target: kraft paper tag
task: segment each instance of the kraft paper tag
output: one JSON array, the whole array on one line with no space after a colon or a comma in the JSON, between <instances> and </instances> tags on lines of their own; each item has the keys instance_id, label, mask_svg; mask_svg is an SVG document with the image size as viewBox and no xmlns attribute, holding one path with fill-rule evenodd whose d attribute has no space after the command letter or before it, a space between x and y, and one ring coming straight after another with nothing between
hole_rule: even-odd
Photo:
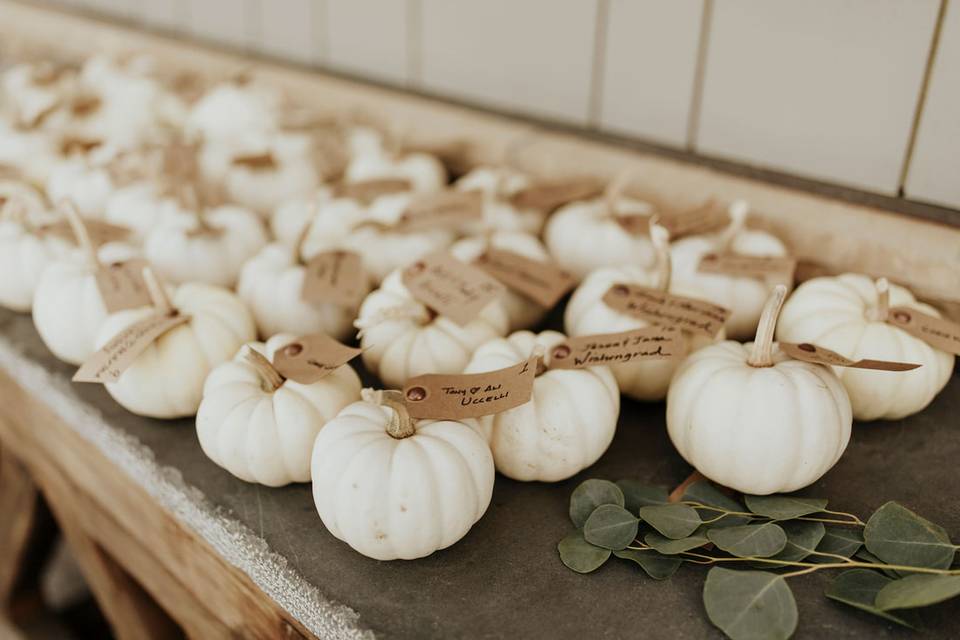
<instances>
[{"instance_id":1,"label":"kraft paper tag","mask_svg":"<svg viewBox=\"0 0 960 640\"><path fill-rule=\"evenodd\" d=\"M418 301L461 326L465 326L475 319L489 303L504 294L506 287L477 267L461 262L449 254L441 251L427 256L404 269L402 276L402 283Z\"/></svg>"},{"instance_id":2,"label":"kraft paper tag","mask_svg":"<svg viewBox=\"0 0 960 640\"><path fill-rule=\"evenodd\" d=\"M232 162L234 165L244 167L256 171L272 171L279 168L273 154L269 152L241 155L234 157Z\"/></svg>"},{"instance_id":3,"label":"kraft paper tag","mask_svg":"<svg viewBox=\"0 0 960 640\"><path fill-rule=\"evenodd\" d=\"M329 302L344 307L353 308L359 305L366 293L366 277L360 255L351 251L335 250L317 254L306 263L303 284L301 291L301 299L312 304Z\"/></svg>"},{"instance_id":4,"label":"kraft paper tag","mask_svg":"<svg viewBox=\"0 0 960 640\"><path fill-rule=\"evenodd\" d=\"M936 349L960 356L960 325L947 320L923 313L910 307L902 306L890 308L886 322L903 330L924 341Z\"/></svg>"},{"instance_id":5,"label":"kraft paper tag","mask_svg":"<svg viewBox=\"0 0 960 640\"><path fill-rule=\"evenodd\" d=\"M550 212L570 202L590 199L599 195L603 190L603 182L593 177L580 177L545 181L533 184L520 190L511 198L511 202L515 207L523 209L537 209Z\"/></svg>"},{"instance_id":6,"label":"kraft paper tag","mask_svg":"<svg viewBox=\"0 0 960 640\"><path fill-rule=\"evenodd\" d=\"M801 343L797 344L780 342L779 346L780 350L792 358L806 362L831 366L836 366L887 371L907 371L915 369L921 366L920 364L866 359L854 361L828 349L807 343Z\"/></svg>"},{"instance_id":7,"label":"kraft paper tag","mask_svg":"<svg viewBox=\"0 0 960 640\"><path fill-rule=\"evenodd\" d=\"M94 246L99 246L107 243L126 240L131 232L128 228L92 219L85 219L83 221L92 242ZM75 237L71 226L66 220L61 220L39 228L39 233L47 233L73 241Z\"/></svg>"},{"instance_id":8,"label":"kraft paper tag","mask_svg":"<svg viewBox=\"0 0 960 640\"><path fill-rule=\"evenodd\" d=\"M724 324L729 314L728 309L703 300L673 295L659 290L632 284L614 284L604 295L603 302L612 309L654 324L677 328L712 337L716 336Z\"/></svg>"},{"instance_id":9,"label":"kraft paper tag","mask_svg":"<svg viewBox=\"0 0 960 640\"><path fill-rule=\"evenodd\" d=\"M148 346L169 330L188 321L191 316L179 313L166 315L154 314L143 319L124 329L85 362L81 366L72 378L74 382L106 383L117 382L123 373Z\"/></svg>"},{"instance_id":10,"label":"kraft paper tag","mask_svg":"<svg viewBox=\"0 0 960 640\"><path fill-rule=\"evenodd\" d=\"M711 253L704 256L698 266L698 271L702 273L722 274L739 277L754 277L781 283L792 284L797 263L794 258L783 256L753 256L728 253L720 254Z\"/></svg>"},{"instance_id":11,"label":"kraft paper tag","mask_svg":"<svg viewBox=\"0 0 960 640\"><path fill-rule=\"evenodd\" d=\"M653 215L658 216L658 223L669 231L671 240L676 240L688 236L715 232L720 230L729 224L730 219L726 210L711 200L699 206L687 209L680 209L669 206L654 199L645 198L637 194L636 199L649 201L653 207ZM635 235L643 235L649 233L649 216L629 215L631 216L617 216L618 223L625 229Z\"/></svg>"},{"instance_id":12,"label":"kraft paper tag","mask_svg":"<svg viewBox=\"0 0 960 640\"><path fill-rule=\"evenodd\" d=\"M531 399L537 368L538 356L532 356L523 362L503 369L484 373L452 375L436 374L426 374L409 379L403 390L405 405L413 418L451 419L473 418L500 413L524 404Z\"/></svg>"},{"instance_id":13,"label":"kraft paper tag","mask_svg":"<svg viewBox=\"0 0 960 640\"><path fill-rule=\"evenodd\" d=\"M322 333L317 333L300 337L275 351L273 359L273 367L285 378L303 384L312 384L320 380L362 353L361 349L349 347Z\"/></svg>"},{"instance_id":14,"label":"kraft paper tag","mask_svg":"<svg viewBox=\"0 0 960 640\"><path fill-rule=\"evenodd\" d=\"M468 191L447 190L414 197L394 228L398 231L407 232L414 232L440 228L459 227L468 221L481 219L483 212L483 195L478 191Z\"/></svg>"},{"instance_id":15,"label":"kraft paper tag","mask_svg":"<svg viewBox=\"0 0 960 640\"><path fill-rule=\"evenodd\" d=\"M685 340L679 330L667 327L653 326L617 333L591 335L570 338L550 350L550 369L576 369L614 364L621 364L639 360L662 359L675 357L685 354Z\"/></svg>"},{"instance_id":16,"label":"kraft paper tag","mask_svg":"<svg viewBox=\"0 0 960 640\"><path fill-rule=\"evenodd\" d=\"M380 179L373 179L354 182L343 182L336 187L335 193L338 197L354 199L366 204L370 203L377 198L386 195L409 191L413 188L409 180L400 178L384 178Z\"/></svg>"},{"instance_id":17,"label":"kraft paper tag","mask_svg":"<svg viewBox=\"0 0 960 640\"><path fill-rule=\"evenodd\" d=\"M576 278L552 262L543 262L531 259L513 252L494 248L490 248L474 262L482 269L508 287L533 301L540 306L547 309L553 308L566 293L576 286Z\"/></svg>"},{"instance_id":18,"label":"kraft paper tag","mask_svg":"<svg viewBox=\"0 0 960 640\"><path fill-rule=\"evenodd\" d=\"M142 275L143 270L147 265L147 261L140 259L131 260L104 265L96 271L95 277L97 286L108 313L114 313L119 311L152 305L152 301Z\"/></svg>"}]
</instances>

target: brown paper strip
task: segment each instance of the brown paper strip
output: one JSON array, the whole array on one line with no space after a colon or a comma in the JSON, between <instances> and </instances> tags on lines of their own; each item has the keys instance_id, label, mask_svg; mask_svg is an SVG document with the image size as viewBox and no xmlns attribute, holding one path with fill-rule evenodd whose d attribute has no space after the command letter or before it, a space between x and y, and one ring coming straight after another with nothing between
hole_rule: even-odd
<instances>
[{"instance_id":1,"label":"brown paper strip","mask_svg":"<svg viewBox=\"0 0 960 640\"><path fill-rule=\"evenodd\" d=\"M147 262L142 259L134 259L123 262L119 262L105 265L98 269L95 275L97 287L108 313L114 313L119 311L152 305L152 301L142 274Z\"/></svg>"},{"instance_id":2,"label":"brown paper strip","mask_svg":"<svg viewBox=\"0 0 960 640\"><path fill-rule=\"evenodd\" d=\"M698 271L702 273L722 274L739 277L751 277L762 278L774 282L792 285L797 263L796 259L784 256L753 256L728 253L720 254L711 253L704 256L698 266Z\"/></svg>"},{"instance_id":3,"label":"brown paper strip","mask_svg":"<svg viewBox=\"0 0 960 640\"><path fill-rule=\"evenodd\" d=\"M482 218L483 210L483 195L478 191L468 191L446 190L440 192L415 196L395 226L395 230L405 232L415 232L434 229L458 227L471 220L478 220Z\"/></svg>"},{"instance_id":4,"label":"brown paper strip","mask_svg":"<svg viewBox=\"0 0 960 640\"><path fill-rule=\"evenodd\" d=\"M129 237L130 232L128 228L100 221L84 218L84 224L94 246L99 246L110 242L123 241ZM71 226L65 219L39 228L38 233L46 233L74 241L75 237Z\"/></svg>"},{"instance_id":5,"label":"brown paper strip","mask_svg":"<svg viewBox=\"0 0 960 640\"><path fill-rule=\"evenodd\" d=\"M344 345L321 332L300 337L275 351L273 359L273 366L283 377L302 384L312 384L320 380L362 353L362 350Z\"/></svg>"},{"instance_id":6,"label":"brown paper strip","mask_svg":"<svg viewBox=\"0 0 960 640\"><path fill-rule=\"evenodd\" d=\"M572 178L546 181L533 184L519 191L511 198L511 202L515 207L524 209L529 208L542 210L550 212L570 202L589 199L598 196L603 190L603 182L593 177L576 177Z\"/></svg>"},{"instance_id":7,"label":"brown paper strip","mask_svg":"<svg viewBox=\"0 0 960 640\"><path fill-rule=\"evenodd\" d=\"M234 165L244 167L256 171L274 171L278 169L278 165L273 155L269 150L261 153L257 153L235 156L232 162Z\"/></svg>"},{"instance_id":8,"label":"brown paper strip","mask_svg":"<svg viewBox=\"0 0 960 640\"><path fill-rule=\"evenodd\" d=\"M412 186L410 180L399 178L384 178L380 179L373 179L354 182L343 182L336 186L335 193L337 197L354 199L363 203L368 204L377 198L382 196L411 190Z\"/></svg>"},{"instance_id":9,"label":"brown paper strip","mask_svg":"<svg viewBox=\"0 0 960 640\"><path fill-rule=\"evenodd\" d=\"M366 277L360 255L351 251L335 250L320 253L311 258L305 265L305 272L301 294L301 299L311 304L330 303L345 307L352 308L359 305L366 293Z\"/></svg>"},{"instance_id":10,"label":"brown paper strip","mask_svg":"<svg viewBox=\"0 0 960 640\"><path fill-rule=\"evenodd\" d=\"M110 383L118 381L123 373L148 346L167 331L190 320L190 316L185 314L161 315L154 314L135 323L119 333L83 363L72 378L74 382Z\"/></svg>"},{"instance_id":11,"label":"brown paper strip","mask_svg":"<svg viewBox=\"0 0 960 640\"><path fill-rule=\"evenodd\" d=\"M865 359L854 361L826 348L807 343L791 343L779 342L779 349L792 358L806 362L833 366L888 371L907 371L915 369L922 365L916 364L900 362Z\"/></svg>"},{"instance_id":12,"label":"brown paper strip","mask_svg":"<svg viewBox=\"0 0 960 640\"><path fill-rule=\"evenodd\" d=\"M960 356L960 325L945 319L926 314L910 307L902 306L890 308L886 322L901 329L926 342L936 349Z\"/></svg>"},{"instance_id":13,"label":"brown paper strip","mask_svg":"<svg viewBox=\"0 0 960 640\"><path fill-rule=\"evenodd\" d=\"M673 295L655 289L629 284L614 284L604 295L603 302L612 309L655 324L689 331L712 337L716 336L724 324L730 312L725 308L703 300Z\"/></svg>"},{"instance_id":14,"label":"brown paper strip","mask_svg":"<svg viewBox=\"0 0 960 640\"><path fill-rule=\"evenodd\" d=\"M413 418L451 419L473 418L500 413L526 403L531 399L537 367L538 356L532 356L522 363L491 372L457 375L427 374L410 378L404 388L405 405Z\"/></svg>"},{"instance_id":15,"label":"brown paper strip","mask_svg":"<svg viewBox=\"0 0 960 640\"><path fill-rule=\"evenodd\" d=\"M402 271L402 281L413 297L439 314L449 318L459 325L464 326L475 320L485 307L505 292L505 287L496 280L477 267L461 262L449 254L441 251L422 258Z\"/></svg>"},{"instance_id":16,"label":"brown paper strip","mask_svg":"<svg viewBox=\"0 0 960 640\"><path fill-rule=\"evenodd\" d=\"M669 206L655 198L645 197L639 194L631 196L628 192L625 196L649 202L653 208L652 215L658 216L658 223L668 230L672 241L688 236L719 231L729 224L730 219L726 209L711 200L697 207L686 209L680 209ZM648 235L650 215L616 215L616 220L625 230L635 235Z\"/></svg>"},{"instance_id":17,"label":"brown paper strip","mask_svg":"<svg viewBox=\"0 0 960 640\"><path fill-rule=\"evenodd\" d=\"M481 268L509 288L518 292L546 309L552 309L566 293L577 285L574 277L554 263L534 260L510 251L490 248L474 262Z\"/></svg>"},{"instance_id":18,"label":"brown paper strip","mask_svg":"<svg viewBox=\"0 0 960 640\"><path fill-rule=\"evenodd\" d=\"M652 326L624 332L592 335L570 338L551 349L549 369L575 369L614 364L621 364L639 360L664 359L685 354L685 339L680 331L668 327Z\"/></svg>"}]
</instances>

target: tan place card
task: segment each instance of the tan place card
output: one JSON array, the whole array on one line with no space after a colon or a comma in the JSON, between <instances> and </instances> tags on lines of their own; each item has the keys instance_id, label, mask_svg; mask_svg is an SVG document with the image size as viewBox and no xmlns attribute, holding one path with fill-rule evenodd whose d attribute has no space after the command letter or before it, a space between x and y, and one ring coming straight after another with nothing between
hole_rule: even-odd
<instances>
[{"instance_id":1,"label":"tan place card","mask_svg":"<svg viewBox=\"0 0 960 640\"><path fill-rule=\"evenodd\" d=\"M525 209L537 209L549 212L571 202L590 199L596 197L602 193L604 186L602 181L594 177L578 177L537 182L518 191L511 199L511 204L518 208Z\"/></svg>"},{"instance_id":2,"label":"tan place card","mask_svg":"<svg viewBox=\"0 0 960 640\"><path fill-rule=\"evenodd\" d=\"M119 311L152 305L152 301L142 274L144 268L148 266L146 261L142 259L134 259L123 262L118 262L107 265L102 265L95 273L96 284L108 313L114 313Z\"/></svg>"},{"instance_id":3,"label":"tan place card","mask_svg":"<svg viewBox=\"0 0 960 640\"><path fill-rule=\"evenodd\" d=\"M714 338L723 326L729 314L728 309L703 300L673 295L656 289L630 284L614 284L604 295L603 302L612 309L643 320L653 324L685 330Z\"/></svg>"},{"instance_id":4,"label":"tan place card","mask_svg":"<svg viewBox=\"0 0 960 640\"><path fill-rule=\"evenodd\" d=\"M73 382L112 383L118 381L122 374L149 345L169 330L190 320L189 314L153 314L133 324L119 333L83 363L72 378Z\"/></svg>"},{"instance_id":5,"label":"tan place card","mask_svg":"<svg viewBox=\"0 0 960 640\"><path fill-rule=\"evenodd\" d=\"M778 342L780 350L792 358L806 362L831 366L836 366L887 371L907 371L919 368L920 364L868 359L863 359L855 361L845 357L829 349L808 343L790 343Z\"/></svg>"},{"instance_id":6,"label":"tan place card","mask_svg":"<svg viewBox=\"0 0 960 640\"><path fill-rule=\"evenodd\" d=\"M336 186L335 193L336 197L355 199L367 205L377 198L386 195L410 191L413 187L409 180L401 178L382 178L351 182L342 182Z\"/></svg>"},{"instance_id":7,"label":"tan place card","mask_svg":"<svg viewBox=\"0 0 960 640\"><path fill-rule=\"evenodd\" d=\"M402 271L402 282L414 298L439 314L449 318L461 326L465 326L477 318L486 306L505 293L506 287L478 267L461 262L445 251L441 251L425 256Z\"/></svg>"},{"instance_id":8,"label":"tan place card","mask_svg":"<svg viewBox=\"0 0 960 640\"><path fill-rule=\"evenodd\" d=\"M316 333L300 337L275 351L272 365L283 377L301 384L314 384L362 353L361 349L349 347L322 333Z\"/></svg>"},{"instance_id":9,"label":"tan place card","mask_svg":"<svg viewBox=\"0 0 960 640\"><path fill-rule=\"evenodd\" d=\"M575 287L577 283L574 277L554 263L531 259L513 252L490 247L474 263L509 288L532 300L540 306L547 309L553 308L565 294Z\"/></svg>"},{"instance_id":10,"label":"tan place card","mask_svg":"<svg viewBox=\"0 0 960 640\"><path fill-rule=\"evenodd\" d=\"M926 314L907 306L898 306L890 308L886 322L901 329L926 342L936 349L960 356L960 325L945 319Z\"/></svg>"},{"instance_id":11,"label":"tan place card","mask_svg":"<svg viewBox=\"0 0 960 640\"><path fill-rule=\"evenodd\" d=\"M469 221L482 219L483 211L483 194L478 191L459 191L453 189L415 196L394 227L395 231L408 232L428 231L433 229L456 228Z\"/></svg>"},{"instance_id":12,"label":"tan place card","mask_svg":"<svg viewBox=\"0 0 960 640\"><path fill-rule=\"evenodd\" d=\"M523 362L503 369L484 373L451 375L437 374L426 374L409 379L403 390L405 404L411 417L423 419L455 419L472 418L500 413L528 402L532 395L537 368L538 356L532 356Z\"/></svg>"},{"instance_id":13,"label":"tan place card","mask_svg":"<svg viewBox=\"0 0 960 640\"><path fill-rule=\"evenodd\" d=\"M739 277L748 277L761 278L772 282L783 283L789 286L793 283L797 262L795 258L784 256L753 256L728 253L718 254L712 253L704 256L698 265L698 271L702 273L721 274Z\"/></svg>"},{"instance_id":14,"label":"tan place card","mask_svg":"<svg viewBox=\"0 0 960 640\"><path fill-rule=\"evenodd\" d=\"M622 364L640 360L663 359L680 356L686 353L686 341L679 330L655 325L639 329L617 333L590 335L571 338L551 349L549 369L576 369L614 364Z\"/></svg>"},{"instance_id":15,"label":"tan place card","mask_svg":"<svg viewBox=\"0 0 960 640\"><path fill-rule=\"evenodd\" d=\"M317 254L306 263L303 284L301 291L301 299L312 304L330 303L349 308L357 307L362 301L366 293L366 277L361 256L355 252L343 250L334 250Z\"/></svg>"},{"instance_id":16,"label":"tan place card","mask_svg":"<svg viewBox=\"0 0 960 640\"><path fill-rule=\"evenodd\" d=\"M130 233L130 229L120 226L93 219L84 218L83 223L94 246L99 246L107 243L128 240ZM47 233L73 241L75 237L71 226L66 219L38 228L40 233Z\"/></svg>"}]
</instances>

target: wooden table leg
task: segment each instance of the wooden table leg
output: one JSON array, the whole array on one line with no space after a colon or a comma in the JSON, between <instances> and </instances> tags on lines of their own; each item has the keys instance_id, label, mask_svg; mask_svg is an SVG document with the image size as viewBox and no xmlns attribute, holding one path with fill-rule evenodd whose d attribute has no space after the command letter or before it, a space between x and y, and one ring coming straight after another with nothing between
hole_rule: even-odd
<instances>
[{"instance_id":1,"label":"wooden table leg","mask_svg":"<svg viewBox=\"0 0 960 640\"><path fill-rule=\"evenodd\" d=\"M39 491L27 470L11 453L0 445L0 559L0 608L6 611L10 605L18 580L27 561L30 549L31 535L35 528L39 509Z\"/></svg>"}]
</instances>

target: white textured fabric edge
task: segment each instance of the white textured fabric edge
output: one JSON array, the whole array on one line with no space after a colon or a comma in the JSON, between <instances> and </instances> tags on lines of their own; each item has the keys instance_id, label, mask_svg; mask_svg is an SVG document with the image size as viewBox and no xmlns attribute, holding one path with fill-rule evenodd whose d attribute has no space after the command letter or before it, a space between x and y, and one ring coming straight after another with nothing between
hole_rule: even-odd
<instances>
[{"instance_id":1,"label":"white textured fabric edge","mask_svg":"<svg viewBox=\"0 0 960 640\"><path fill-rule=\"evenodd\" d=\"M177 469L158 465L152 451L133 436L108 424L99 413L76 396L69 381L51 374L24 355L8 340L0 335L0 366L16 377L22 387L35 396L45 398L48 405L62 420L98 449L166 509L207 542L228 562L243 571L266 594L318 638L353 640L374 638L373 632L359 627L359 615L348 607L329 601L291 566L284 557L272 551L264 540L247 527L208 501L202 492L186 483Z\"/></svg>"}]
</instances>

